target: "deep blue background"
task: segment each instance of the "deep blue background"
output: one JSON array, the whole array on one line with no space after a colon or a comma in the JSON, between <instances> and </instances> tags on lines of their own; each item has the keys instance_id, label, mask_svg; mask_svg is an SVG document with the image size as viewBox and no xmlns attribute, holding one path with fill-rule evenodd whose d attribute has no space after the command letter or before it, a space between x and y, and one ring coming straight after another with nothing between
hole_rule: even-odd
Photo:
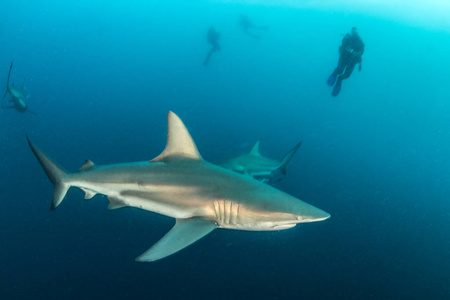
<instances>
[{"instance_id":1,"label":"deep blue background","mask_svg":"<svg viewBox=\"0 0 450 300\"><path fill-rule=\"evenodd\" d=\"M450 35L446 30L413 27L392 19L327 10L189 1L19 1L4 1L0 13L0 82L5 82L10 61L14 59L13 80L19 85L26 76L30 107L37 115L9 110L0 111L0 297L4 299L101 299L177 299L448 299L450 295L450 135L449 72ZM132 208L106 211L107 201L102 195L84 202L83 193L73 188L57 211L49 212L52 186L26 145L26 134L45 152L69 170L77 170L87 158L102 164L152 159L164 149L166 134L166 111L174 110L187 125L204 159L215 162L248 151L255 141L262 137L261 152L278 159L300 140L304 143L288 167L288 175L276 186L332 214L328 221L303 225L281 232L252 232L217 230L189 248L156 263L135 263L134 258L146 250L171 228L173 219ZM342 35L357 25L366 46L362 69L345 82L340 96L333 99L325 82L338 61L337 51ZM256 23L271 27L259 41L244 35L237 24L239 13L245 13ZM212 24L221 34L222 51L214 54L207 69L201 64L209 48L204 35Z\"/></svg>"}]
</instances>

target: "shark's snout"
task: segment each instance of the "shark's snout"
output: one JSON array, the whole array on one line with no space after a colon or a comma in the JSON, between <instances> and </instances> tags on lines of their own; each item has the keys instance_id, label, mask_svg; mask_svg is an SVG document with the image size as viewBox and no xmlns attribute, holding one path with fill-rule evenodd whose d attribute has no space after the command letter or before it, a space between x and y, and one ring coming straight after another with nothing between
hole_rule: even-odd
<instances>
[{"instance_id":1,"label":"shark's snout","mask_svg":"<svg viewBox=\"0 0 450 300\"><path fill-rule=\"evenodd\" d=\"M299 223L314 222L325 220L329 218L330 216L330 214L324 211L317 208L315 208L315 209L303 215L299 216L298 217Z\"/></svg>"}]
</instances>

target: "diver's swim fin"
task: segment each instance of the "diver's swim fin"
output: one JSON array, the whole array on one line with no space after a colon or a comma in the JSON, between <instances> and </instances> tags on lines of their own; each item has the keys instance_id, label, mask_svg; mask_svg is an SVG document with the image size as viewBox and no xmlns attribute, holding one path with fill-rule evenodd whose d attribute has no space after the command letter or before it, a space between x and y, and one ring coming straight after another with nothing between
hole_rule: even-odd
<instances>
[{"instance_id":1,"label":"diver's swim fin","mask_svg":"<svg viewBox=\"0 0 450 300\"><path fill-rule=\"evenodd\" d=\"M332 95L333 97L337 96L340 92L341 88L342 80L340 80L338 79L335 86L334 87L332 91Z\"/></svg>"},{"instance_id":2,"label":"diver's swim fin","mask_svg":"<svg viewBox=\"0 0 450 300\"><path fill-rule=\"evenodd\" d=\"M332 74L331 74L328 79L327 82L327 83L329 86L333 86L335 84L336 80L336 75Z\"/></svg>"}]
</instances>

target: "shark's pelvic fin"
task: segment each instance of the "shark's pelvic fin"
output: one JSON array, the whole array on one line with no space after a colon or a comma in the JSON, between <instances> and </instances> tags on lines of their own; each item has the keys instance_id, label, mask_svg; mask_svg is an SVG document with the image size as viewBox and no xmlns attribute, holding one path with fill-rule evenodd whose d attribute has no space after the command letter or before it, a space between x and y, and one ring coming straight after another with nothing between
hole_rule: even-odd
<instances>
[{"instance_id":1,"label":"shark's pelvic fin","mask_svg":"<svg viewBox=\"0 0 450 300\"><path fill-rule=\"evenodd\" d=\"M109 202L108 209L108 210L112 210L128 206L128 205L121 200L117 198L109 196L108 197Z\"/></svg>"},{"instance_id":2,"label":"shark's pelvic fin","mask_svg":"<svg viewBox=\"0 0 450 300\"><path fill-rule=\"evenodd\" d=\"M168 115L168 129L167 142L165 150L158 156L151 161L153 162L162 161L166 162L172 159L177 159L184 158L198 160L203 160L192 138L184 124L178 116L169 110Z\"/></svg>"},{"instance_id":3,"label":"shark's pelvic fin","mask_svg":"<svg viewBox=\"0 0 450 300\"><path fill-rule=\"evenodd\" d=\"M54 191L51 207L50 209L53 210L61 203L71 185L68 182L69 173L68 173L60 166L55 162L48 157L35 146L31 142L27 136L29 146L50 180L55 186Z\"/></svg>"},{"instance_id":4,"label":"shark's pelvic fin","mask_svg":"<svg viewBox=\"0 0 450 300\"><path fill-rule=\"evenodd\" d=\"M260 156L259 145L260 147L260 141L262 140L258 140L254 145L250 151L249 154L254 155Z\"/></svg>"},{"instance_id":5,"label":"shark's pelvic fin","mask_svg":"<svg viewBox=\"0 0 450 300\"><path fill-rule=\"evenodd\" d=\"M148 250L138 257L137 256L136 261L143 262L149 262L158 260L168 256L177 252L188 246L206 235L217 227L216 223L214 221L197 218L191 218L189 219L177 219L174 227L160 240Z\"/></svg>"},{"instance_id":6,"label":"shark's pelvic fin","mask_svg":"<svg viewBox=\"0 0 450 300\"><path fill-rule=\"evenodd\" d=\"M95 167L95 165L92 161L88 160L86 160L84 165L79 169L80 172L83 171L89 170Z\"/></svg>"},{"instance_id":7,"label":"shark's pelvic fin","mask_svg":"<svg viewBox=\"0 0 450 300\"><path fill-rule=\"evenodd\" d=\"M280 169L283 174L286 174L286 167L289 162L292 158L301 145L303 143L301 142L300 142L283 157Z\"/></svg>"}]
</instances>

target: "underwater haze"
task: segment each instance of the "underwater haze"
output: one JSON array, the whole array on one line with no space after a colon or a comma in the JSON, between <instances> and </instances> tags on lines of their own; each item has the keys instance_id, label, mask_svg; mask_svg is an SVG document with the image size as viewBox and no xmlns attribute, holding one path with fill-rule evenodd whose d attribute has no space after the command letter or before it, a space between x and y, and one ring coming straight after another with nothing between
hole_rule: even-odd
<instances>
[{"instance_id":1,"label":"underwater haze","mask_svg":"<svg viewBox=\"0 0 450 300\"><path fill-rule=\"evenodd\" d=\"M437 1L395 1L354 5L350 1L264 1L59 1L3 0L0 12L0 85L7 82L8 69L12 60L11 82L20 85L25 77L30 113L5 108L0 111L0 299L450 299L450 39L449 4ZM27 146L26 136L63 167L75 172L88 159L100 164L151 160L166 147L167 113L171 109L185 122L204 160L218 162L247 152L259 138L263 156L279 159L301 140L302 145L287 167L287 173L275 187L332 214L327 221L300 225L288 230L269 232L218 230L178 253L154 263L138 263L134 260L158 240L175 224L172 218L133 208L107 211L108 200L101 194L86 202L83 193L74 187L56 211L49 210L54 188ZM361 73L356 69L335 98L325 81L336 66L342 37L355 25L365 45ZM258 40L244 33L239 25L239 14L246 14L256 25L267 26ZM221 50L213 53L207 67L202 64L210 48L205 36L211 25L219 32ZM8 106L9 95L1 103Z\"/></svg>"}]
</instances>

